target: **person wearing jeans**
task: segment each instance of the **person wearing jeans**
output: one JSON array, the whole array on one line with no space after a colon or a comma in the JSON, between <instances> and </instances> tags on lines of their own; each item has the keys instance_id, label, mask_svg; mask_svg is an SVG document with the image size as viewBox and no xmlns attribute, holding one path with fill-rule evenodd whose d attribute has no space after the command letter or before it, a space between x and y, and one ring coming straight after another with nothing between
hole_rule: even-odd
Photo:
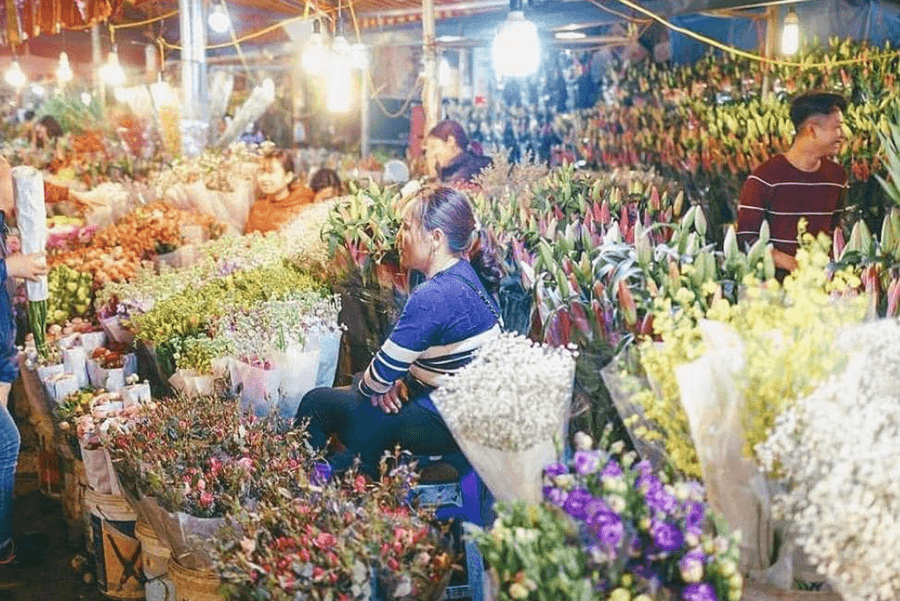
<instances>
[{"instance_id":1,"label":"person wearing jeans","mask_svg":"<svg viewBox=\"0 0 900 601\"><path fill-rule=\"evenodd\" d=\"M8 255L6 244L7 232L6 216L12 212L14 205L10 178L0 177L0 488L0 557L0 565L14 562L17 558L16 545L13 540L13 491L20 440L19 433L7 406L11 386L18 374L17 351L15 345L15 320L12 308L10 288L16 276L34 281L48 272L45 258L42 253Z\"/></svg>"},{"instance_id":2,"label":"person wearing jeans","mask_svg":"<svg viewBox=\"0 0 900 601\"><path fill-rule=\"evenodd\" d=\"M465 196L450 187L424 188L407 204L397 242L403 267L424 273L427 279L413 291L394 329L357 384L349 389L320 388L311 391L301 400L295 420L295 427L307 421L311 446L325 450L330 436L334 433L347 449L328 458L331 469L339 473L350 467L357 456L361 459L361 470L376 475L378 462L384 453L398 445L416 455L441 455L459 451L451 433L428 395L443 378L462 369L484 343L500 334L499 308L494 298L502 275L495 249L486 234L478 230L472 208Z\"/></svg>"}]
</instances>

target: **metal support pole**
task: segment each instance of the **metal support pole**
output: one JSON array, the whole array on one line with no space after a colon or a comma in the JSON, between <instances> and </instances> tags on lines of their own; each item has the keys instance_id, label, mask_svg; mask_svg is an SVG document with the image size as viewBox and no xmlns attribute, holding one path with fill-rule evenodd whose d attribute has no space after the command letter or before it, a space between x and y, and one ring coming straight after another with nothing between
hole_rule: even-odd
<instances>
[{"instance_id":1,"label":"metal support pole","mask_svg":"<svg viewBox=\"0 0 900 601\"><path fill-rule=\"evenodd\" d=\"M368 77L368 67L360 71L360 110L361 114L360 125L360 150L361 158L367 157L370 153L370 137L369 133L370 127L370 113Z\"/></svg>"},{"instance_id":2,"label":"metal support pole","mask_svg":"<svg viewBox=\"0 0 900 601\"><path fill-rule=\"evenodd\" d=\"M206 32L203 5L202 0L179 0L179 8L180 34L182 42L182 153L189 156L199 154L206 145L208 138L208 90L206 52Z\"/></svg>"},{"instance_id":3,"label":"metal support pole","mask_svg":"<svg viewBox=\"0 0 900 601\"><path fill-rule=\"evenodd\" d=\"M434 0L422 0L423 48L424 81L422 98L425 117L425 133L429 132L439 121L440 109L440 90L438 78L438 72L437 51L435 35L435 23Z\"/></svg>"},{"instance_id":4,"label":"metal support pole","mask_svg":"<svg viewBox=\"0 0 900 601\"><path fill-rule=\"evenodd\" d=\"M93 83L95 90L100 91L103 84L99 75L99 70L103 62L102 50L99 25L95 24L90 27L91 40L93 75Z\"/></svg>"},{"instance_id":5,"label":"metal support pole","mask_svg":"<svg viewBox=\"0 0 900 601\"><path fill-rule=\"evenodd\" d=\"M767 6L766 13L766 36L765 41L764 56L771 58L775 56L777 45L779 26L779 7L776 5ZM763 100L767 100L771 97L772 91L772 84L770 74L770 68L767 64L765 67L762 88L762 94Z\"/></svg>"}]
</instances>

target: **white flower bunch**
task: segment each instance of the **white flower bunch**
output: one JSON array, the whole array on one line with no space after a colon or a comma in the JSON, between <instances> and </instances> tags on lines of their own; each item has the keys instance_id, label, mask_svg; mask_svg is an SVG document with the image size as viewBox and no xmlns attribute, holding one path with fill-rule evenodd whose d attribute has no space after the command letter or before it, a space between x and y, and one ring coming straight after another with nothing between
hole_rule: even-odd
<instances>
[{"instance_id":1,"label":"white flower bunch","mask_svg":"<svg viewBox=\"0 0 900 601\"><path fill-rule=\"evenodd\" d=\"M196 157L184 158L174 161L169 168L151 175L150 186L161 192L180 184L190 184L201 180L210 191L234 192L233 177L242 174L244 165L258 161L262 151L257 147L236 142L224 150L206 150Z\"/></svg>"},{"instance_id":2,"label":"white flower bunch","mask_svg":"<svg viewBox=\"0 0 900 601\"><path fill-rule=\"evenodd\" d=\"M262 302L245 311L235 311L219 319L215 325L216 339L224 340L238 357L270 358L275 352L283 352L292 347L303 346L309 333L314 331L320 333L339 330L337 319L340 308L340 297L333 296L323 297L315 292L305 292L290 300Z\"/></svg>"},{"instance_id":3,"label":"white flower bunch","mask_svg":"<svg viewBox=\"0 0 900 601\"><path fill-rule=\"evenodd\" d=\"M782 414L766 442L756 446L756 453L765 469L783 477L787 492L776 497L776 510L790 520L798 542L818 569L847 601L886 601L900 598L900 463L896 460L900 445L900 387L896 378L900 370L900 325L895 321L882 321L851 329L839 337L838 347L855 350L843 372L833 377L812 394Z\"/></svg>"},{"instance_id":4,"label":"white flower bunch","mask_svg":"<svg viewBox=\"0 0 900 601\"><path fill-rule=\"evenodd\" d=\"M504 334L482 346L472 362L455 375L448 378L432 395L433 400L455 435L498 450L511 451L525 450L562 435L572 392L576 354L572 350L541 345L521 336Z\"/></svg>"}]
</instances>

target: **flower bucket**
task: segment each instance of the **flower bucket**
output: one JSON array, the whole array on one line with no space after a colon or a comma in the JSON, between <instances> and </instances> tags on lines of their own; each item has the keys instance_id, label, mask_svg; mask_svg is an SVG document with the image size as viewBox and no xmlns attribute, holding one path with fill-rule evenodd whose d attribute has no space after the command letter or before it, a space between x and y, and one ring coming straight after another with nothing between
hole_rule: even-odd
<instances>
[{"instance_id":1,"label":"flower bucket","mask_svg":"<svg viewBox=\"0 0 900 601\"><path fill-rule=\"evenodd\" d=\"M142 580L142 566L140 544L135 537L135 526L136 514L124 497L98 493L89 489L85 495L85 505L89 516L91 527L90 536L92 541L98 587L104 596L114 599L144 599L144 588Z\"/></svg>"},{"instance_id":2,"label":"flower bucket","mask_svg":"<svg viewBox=\"0 0 900 601\"><path fill-rule=\"evenodd\" d=\"M169 550L162 542L150 524L138 517L135 529L136 536L140 542L143 562L143 571L145 582L145 596L147 601L175 601L175 592L174 585L168 575L168 564L171 554Z\"/></svg>"},{"instance_id":3,"label":"flower bucket","mask_svg":"<svg viewBox=\"0 0 900 601\"><path fill-rule=\"evenodd\" d=\"M224 601L224 597L217 592L222 583L218 576L211 571L199 571L183 567L171 558L168 563L168 572L175 588L175 601Z\"/></svg>"}]
</instances>

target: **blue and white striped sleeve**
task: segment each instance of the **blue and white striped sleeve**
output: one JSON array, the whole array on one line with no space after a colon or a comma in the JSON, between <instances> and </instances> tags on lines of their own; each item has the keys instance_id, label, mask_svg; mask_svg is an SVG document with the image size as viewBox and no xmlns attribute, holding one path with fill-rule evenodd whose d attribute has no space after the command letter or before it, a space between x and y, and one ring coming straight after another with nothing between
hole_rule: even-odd
<instances>
[{"instance_id":1,"label":"blue and white striped sleeve","mask_svg":"<svg viewBox=\"0 0 900 601\"><path fill-rule=\"evenodd\" d=\"M362 395L369 397L386 393L394 383L405 376L413 362L432 345L434 336L440 327L442 311L441 303L428 284L420 287L409 299L392 333L372 360L359 384L359 390Z\"/></svg>"}]
</instances>

